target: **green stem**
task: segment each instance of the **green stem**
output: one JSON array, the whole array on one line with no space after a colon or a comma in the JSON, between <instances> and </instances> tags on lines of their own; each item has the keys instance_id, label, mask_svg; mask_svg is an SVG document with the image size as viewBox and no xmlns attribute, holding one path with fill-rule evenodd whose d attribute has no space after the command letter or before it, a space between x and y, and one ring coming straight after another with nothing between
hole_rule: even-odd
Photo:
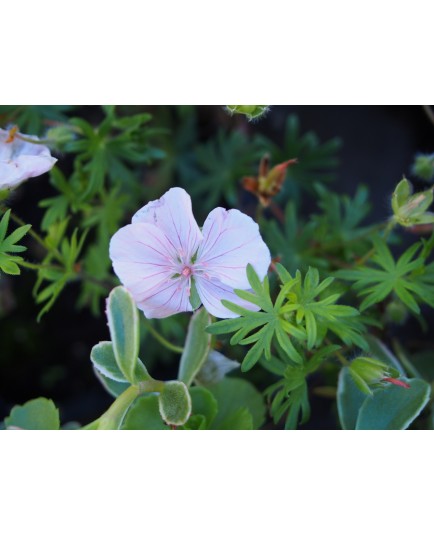
<instances>
[{"instance_id":1,"label":"green stem","mask_svg":"<svg viewBox=\"0 0 434 536\"><path fill-rule=\"evenodd\" d=\"M44 269L57 270L63 273L64 271L62 267L51 265L42 265L33 263L23 260L16 260L15 262L21 266L25 268L31 269L34 270L39 270Z\"/></svg>"},{"instance_id":2,"label":"green stem","mask_svg":"<svg viewBox=\"0 0 434 536\"><path fill-rule=\"evenodd\" d=\"M54 248L48 246L41 236L37 233L36 233L31 227L27 233L47 251L51 253L61 262L63 262L62 256L58 250ZM14 222L20 226L28 225L20 218L11 211L10 217ZM6 212L8 209L5 207L1 207L2 212Z\"/></svg>"},{"instance_id":3,"label":"green stem","mask_svg":"<svg viewBox=\"0 0 434 536\"><path fill-rule=\"evenodd\" d=\"M263 215L264 208L260 202L258 200L257 208L256 206L255 219L256 223L259 225Z\"/></svg>"},{"instance_id":4,"label":"green stem","mask_svg":"<svg viewBox=\"0 0 434 536\"><path fill-rule=\"evenodd\" d=\"M160 393L164 390L165 382L163 381L155 380L153 379L149 376L150 379L145 381L139 382L137 386L139 390L140 394L147 393Z\"/></svg>"},{"instance_id":5,"label":"green stem","mask_svg":"<svg viewBox=\"0 0 434 536\"><path fill-rule=\"evenodd\" d=\"M16 135L15 133L15 137L25 142L34 144L39 145L46 145L50 144L54 140L45 139L41 139L37 140L30 138L27 137L21 134L17 133Z\"/></svg>"},{"instance_id":6,"label":"green stem","mask_svg":"<svg viewBox=\"0 0 434 536\"><path fill-rule=\"evenodd\" d=\"M336 350L336 352L335 353L339 360L343 366L349 366L350 363L349 362L345 357L340 351L341 350Z\"/></svg>"},{"instance_id":7,"label":"green stem","mask_svg":"<svg viewBox=\"0 0 434 536\"><path fill-rule=\"evenodd\" d=\"M397 339L392 339L392 346L397 358L398 358L406 372L412 377L418 378L422 378L421 374L418 371L407 357L402 347Z\"/></svg>"},{"instance_id":8,"label":"green stem","mask_svg":"<svg viewBox=\"0 0 434 536\"><path fill-rule=\"evenodd\" d=\"M365 264L375 253L376 251L375 247L373 247L360 259L356 262L357 266ZM391 232L395 225L395 221L392 219L387 222L387 225L384 232L383 238L387 243L387 240Z\"/></svg>"},{"instance_id":9,"label":"green stem","mask_svg":"<svg viewBox=\"0 0 434 536\"><path fill-rule=\"evenodd\" d=\"M83 428L84 429L113 430L120 429L124 418L129 408L140 393L138 386L131 386L124 391L114 402L106 412L97 420Z\"/></svg>"},{"instance_id":10,"label":"green stem","mask_svg":"<svg viewBox=\"0 0 434 536\"><path fill-rule=\"evenodd\" d=\"M153 327L151 323L148 319L144 318L145 323L147 328L152 336L157 340L165 347L173 352L182 354L184 348L173 344L166 339Z\"/></svg>"},{"instance_id":11,"label":"green stem","mask_svg":"<svg viewBox=\"0 0 434 536\"><path fill-rule=\"evenodd\" d=\"M96 420L83 427L82 430L116 430L120 428L128 410L137 397L144 393L161 393L164 388L164 382L156 380L150 379L136 385L132 385L125 390L112 404L107 411Z\"/></svg>"}]
</instances>

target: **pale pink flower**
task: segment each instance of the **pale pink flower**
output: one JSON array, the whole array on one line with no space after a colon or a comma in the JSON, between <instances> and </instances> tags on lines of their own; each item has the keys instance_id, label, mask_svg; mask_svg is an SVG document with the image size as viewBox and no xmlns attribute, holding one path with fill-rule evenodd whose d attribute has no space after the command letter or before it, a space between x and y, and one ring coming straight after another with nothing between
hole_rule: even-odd
<instances>
[{"instance_id":1,"label":"pale pink flower","mask_svg":"<svg viewBox=\"0 0 434 536\"><path fill-rule=\"evenodd\" d=\"M111 239L110 254L115 272L123 284L131 293L137 305L148 318L163 318L180 312L193 310L190 300L191 288L193 279L202 303L209 313L220 318L238 317L221 303L222 298L252 310L259 310L256 306L239 298L232 289L251 289L246 274L246 267L250 263L262 280L266 275L270 262L270 252L260 235L258 226L250 217L235 209L227 210L219 207L211 211L207 218L201 232L193 216L190 196L182 188L172 188L158 200L150 202L134 215L131 224L120 229Z\"/></svg>"},{"instance_id":2,"label":"pale pink flower","mask_svg":"<svg viewBox=\"0 0 434 536\"><path fill-rule=\"evenodd\" d=\"M22 140L15 132L15 128L9 131L0 129L0 190L14 188L24 181L29 178L38 176L48 171L53 167L57 160L51 156L50 151L47 146ZM24 138L39 141L38 137L27 135Z\"/></svg>"}]
</instances>

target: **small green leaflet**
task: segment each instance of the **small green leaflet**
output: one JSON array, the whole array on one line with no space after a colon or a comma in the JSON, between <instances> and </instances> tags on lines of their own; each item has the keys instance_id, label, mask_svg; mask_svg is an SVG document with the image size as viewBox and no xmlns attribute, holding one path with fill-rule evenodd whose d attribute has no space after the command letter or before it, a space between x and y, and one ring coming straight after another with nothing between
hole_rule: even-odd
<instances>
[{"instance_id":1,"label":"small green leaflet","mask_svg":"<svg viewBox=\"0 0 434 536\"><path fill-rule=\"evenodd\" d=\"M0 224L0 270L9 275L20 275L19 261L23 260L21 256L11 254L19 253L25 251L26 247L17 244L26 234L32 226L30 225L25 225L18 228L8 236L6 236L11 212L9 209L1 219Z\"/></svg>"}]
</instances>

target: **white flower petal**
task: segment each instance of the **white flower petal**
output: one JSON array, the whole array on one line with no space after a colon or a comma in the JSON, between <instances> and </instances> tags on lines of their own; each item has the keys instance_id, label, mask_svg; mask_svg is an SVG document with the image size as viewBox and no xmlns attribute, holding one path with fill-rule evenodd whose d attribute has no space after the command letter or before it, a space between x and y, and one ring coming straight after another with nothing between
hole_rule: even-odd
<instances>
[{"instance_id":1,"label":"white flower petal","mask_svg":"<svg viewBox=\"0 0 434 536\"><path fill-rule=\"evenodd\" d=\"M110 254L115 272L123 284L131 293L135 302L148 318L163 318L180 312L192 310L189 300L190 290L190 278L179 276L179 266L175 258L176 253L163 232L153 225L145 223L134 223L121 228L112 238L110 244Z\"/></svg>"},{"instance_id":2,"label":"white flower petal","mask_svg":"<svg viewBox=\"0 0 434 536\"><path fill-rule=\"evenodd\" d=\"M250 217L235 209L227 210L219 207L215 209L208 215L202 230L204 238L199 248L197 257L196 268L202 270L210 277L215 277L225 284L233 288L246 289L250 287L246 274L246 268L249 263L253 266L261 280L266 276L271 259L270 253L259 232L259 227Z\"/></svg>"},{"instance_id":3,"label":"white flower petal","mask_svg":"<svg viewBox=\"0 0 434 536\"><path fill-rule=\"evenodd\" d=\"M11 188L17 186L26 179L38 176L50 170L58 160L51 156L49 149L44 145L27 142L17 137L11 142L7 142L9 135L8 131L0 129L0 189ZM28 138L38 141L37 136L25 136Z\"/></svg>"},{"instance_id":4,"label":"white flower petal","mask_svg":"<svg viewBox=\"0 0 434 536\"><path fill-rule=\"evenodd\" d=\"M132 222L136 223L140 222L154 225L164 232L167 238L182 261L188 264L195 253L202 239L201 233L192 212L191 197L181 188L172 188L159 199L149 203L137 212L133 217Z\"/></svg>"},{"instance_id":5,"label":"white flower petal","mask_svg":"<svg viewBox=\"0 0 434 536\"><path fill-rule=\"evenodd\" d=\"M238 297L234 292L232 288L228 286L216 279L208 279L205 277L195 276L195 280L197 291L206 310L211 314L219 318L235 318L240 316L226 308L221 302L223 299L234 303L246 309L253 311L258 311L259 307Z\"/></svg>"},{"instance_id":6,"label":"white flower petal","mask_svg":"<svg viewBox=\"0 0 434 536\"><path fill-rule=\"evenodd\" d=\"M136 302L145 300L147 296L153 294L155 288L171 278L176 272L176 266L171 249L170 243L166 240L164 233L157 228L148 224L139 223L128 225L120 229L112 238L110 244L110 257L113 263L114 270L124 286L131 292Z\"/></svg>"},{"instance_id":7,"label":"white flower petal","mask_svg":"<svg viewBox=\"0 0 434 536\"><path fill-rule=\"evenodd\" d=\"M189 300L190 294L191 278L179 277L166 281L154 289L154 293L142 301L137 302L138 308L142 310L147 318L164 318L182 312L190 312L193 310Z\"/></svg>"}]
</instances>

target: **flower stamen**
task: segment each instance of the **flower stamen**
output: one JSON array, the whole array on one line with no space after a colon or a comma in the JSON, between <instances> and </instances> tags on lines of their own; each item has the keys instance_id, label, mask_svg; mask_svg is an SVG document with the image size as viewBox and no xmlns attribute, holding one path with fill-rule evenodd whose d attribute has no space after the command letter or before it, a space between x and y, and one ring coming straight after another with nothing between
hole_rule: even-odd
<instances>
[{"instance_id":1,"label":"flower stamen","mask_svg":"<svg viewBox=\"0 0 434 536\"><path fill-rule=\"evenodd\" d=\"M15 139L15 137L18 131L18 127L16 126L15 126L11 128L8 133L8 137L5 142L6 143L12 143Z\"/></svg>"},{"instance_id":2,"label":"flower stamen","mask_svg":"<svg viewBox=\"0 0 434 536\"><path fill-rule=\"evenodd\" d=\"M182 271L181 274L186 277L190 277L192 273L192 271L190 267L189 266L185 266Z\"/></svg>"}]
</instances>

